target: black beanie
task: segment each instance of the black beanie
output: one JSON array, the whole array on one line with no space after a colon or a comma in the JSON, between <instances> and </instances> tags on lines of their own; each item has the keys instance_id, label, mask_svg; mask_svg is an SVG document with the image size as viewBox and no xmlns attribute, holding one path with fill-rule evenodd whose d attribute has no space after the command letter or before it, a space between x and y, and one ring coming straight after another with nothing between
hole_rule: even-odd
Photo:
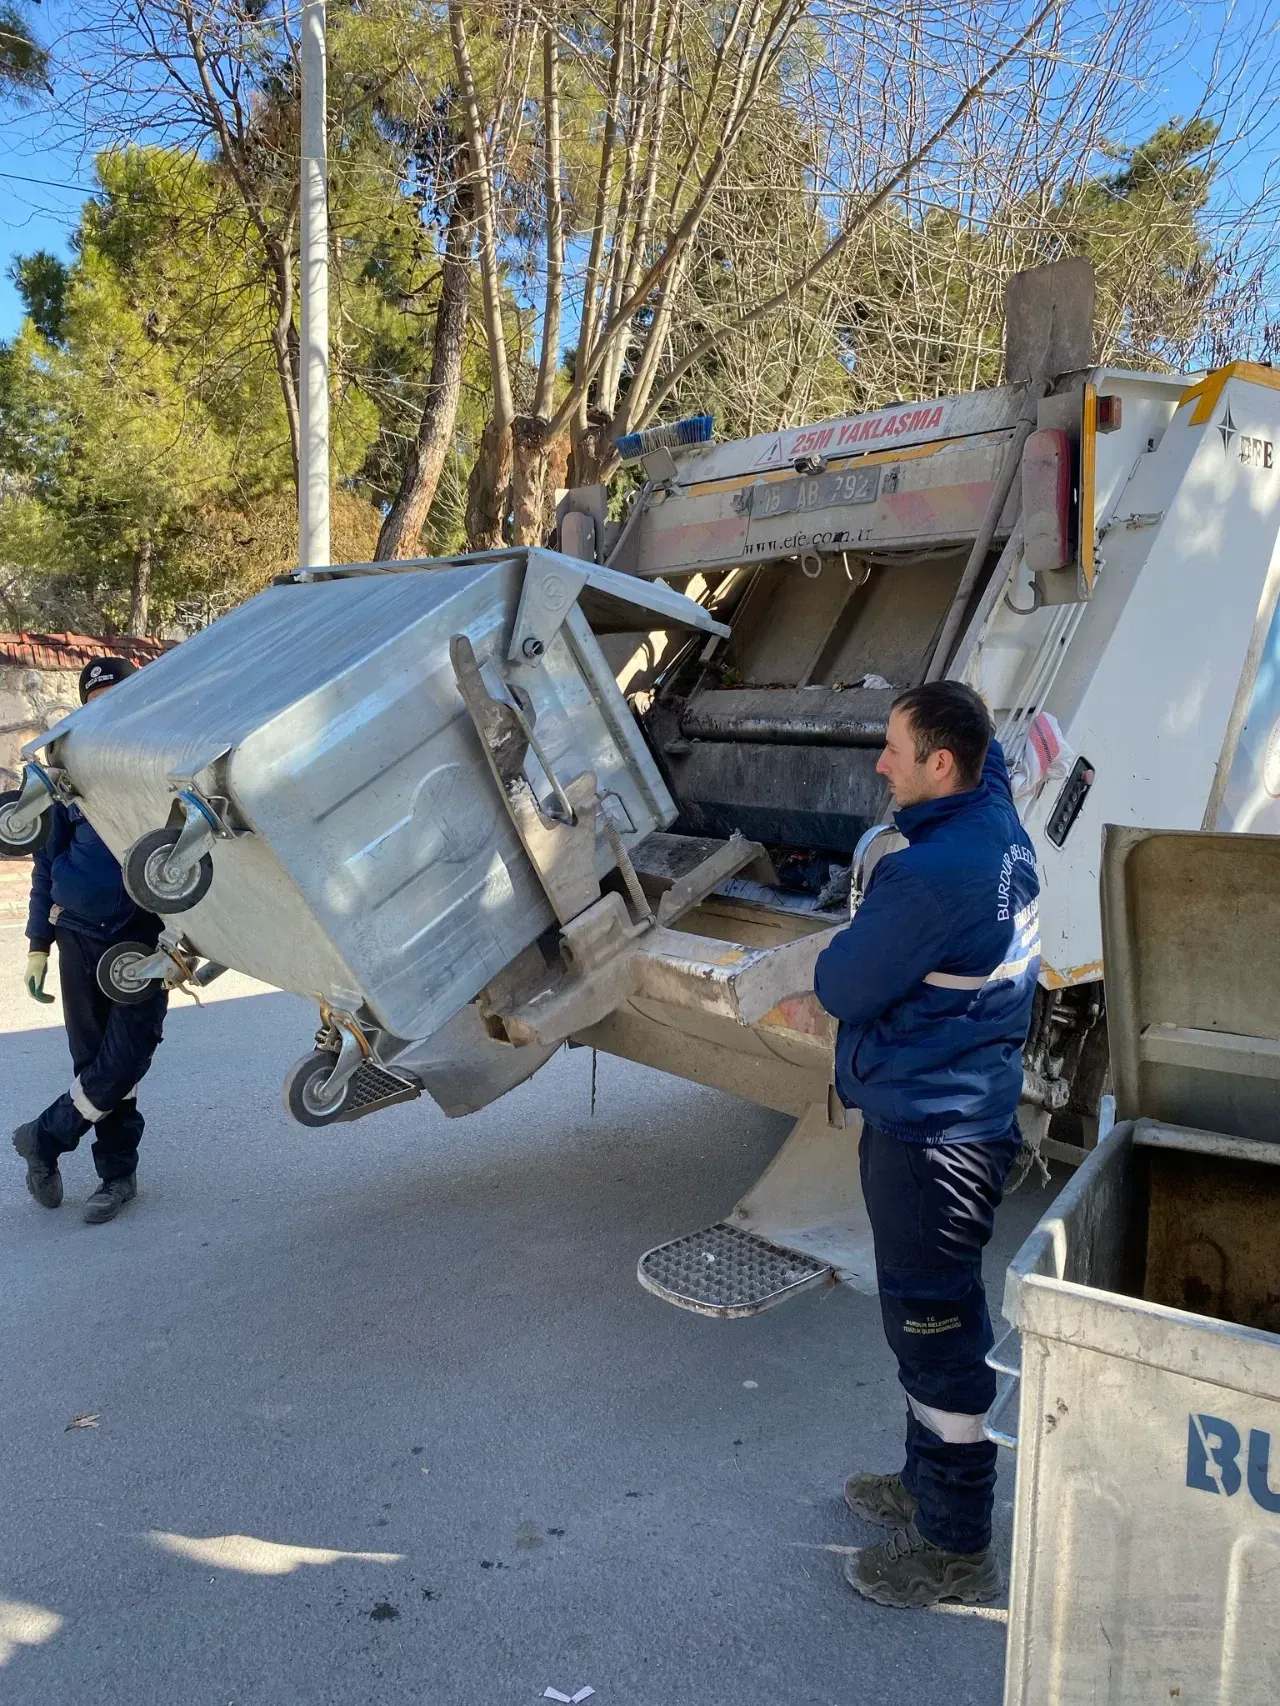
<instances>
[{"instance_id":1,"label":"black beanie","mask_svg":"<svg viewBox=\"0 0 1280 1706\"><path fill-rule=\"evenodd\" d=\"M118 656L103 656L90 660L79 676L79 691L82 704L86 703L90 693L102 688L118 683L135 672L135 666L126 659Z\"/></svg>"}]
</instances>

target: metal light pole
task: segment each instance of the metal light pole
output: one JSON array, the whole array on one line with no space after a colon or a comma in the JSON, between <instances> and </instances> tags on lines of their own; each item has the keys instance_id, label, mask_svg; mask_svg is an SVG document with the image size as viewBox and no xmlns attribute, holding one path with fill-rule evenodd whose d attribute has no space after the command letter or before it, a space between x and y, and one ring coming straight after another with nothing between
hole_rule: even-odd
<instances>
[{"instance_id":1,"label":"metal light pole","mask_svg":"<svg viewBox=\"0 0 1280 1706\"><path fill-rule=\"evenodd\" d=\"M299 518L299 564L303 570L330 564L328 258L325 0L303 0L301 54L301 296Z\"/></svg>"}]
</instances>

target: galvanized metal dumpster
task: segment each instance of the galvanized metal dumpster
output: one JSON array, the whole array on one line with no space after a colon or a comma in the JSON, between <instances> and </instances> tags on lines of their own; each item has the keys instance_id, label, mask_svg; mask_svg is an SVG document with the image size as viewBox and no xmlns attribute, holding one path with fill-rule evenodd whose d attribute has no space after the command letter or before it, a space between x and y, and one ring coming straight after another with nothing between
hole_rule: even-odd
<instances>
[{"instance_id":1,"label":"galvanized metal dumpster","mask_svg":"<svg viewBox=\"0 0 1280 1706\"><path fill-rule=\"evenodd\" d=\"M1108 830L1103 886L1107 978L1117 1109L1121 1116L1027 1240L1008 1272L1003 1310L1012 1330L990 1357L1004 1376L987 1432L1018 1451L1005 1706L1266 1706L1280 1697L1280 840L1270 838Z\"/></svg>"},{"instance_id":2,"label":"galvanized metal dumpster","mask_svg":"<svg viewBox=\"0 0 1280 1706\"><path fill-rule=\"evenodd\" d=\"M460 691L453 648L462 642L477 681L525 730L523 768L532 807L552 824L574 816L566 785L595 824L593 881L614 867L617 852L672 822L674 805L597 641L596 632L668 628L728 632L690 598L556 553L529 549L467 559L338 570L270 588L54 728L41 743L49 766L123 862L130 889L167 882L165 859L183 819L206 837L207 889L177 892L199 866L178 874L172 906L160 894L151 909L179 920L192 951L343 1011L362 1011L394 1039L431 1037L554 921L553 905L523 848ZM136 873L129 850L166 833L170 840Z\"/></svg>"}]
</instances>

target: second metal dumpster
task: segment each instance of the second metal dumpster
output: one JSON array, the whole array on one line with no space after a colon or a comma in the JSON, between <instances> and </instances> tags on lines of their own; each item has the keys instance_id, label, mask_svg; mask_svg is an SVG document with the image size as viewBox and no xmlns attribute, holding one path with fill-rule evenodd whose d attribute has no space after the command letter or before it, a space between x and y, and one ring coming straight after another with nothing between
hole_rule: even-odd
<instances>
[{"instance_id":1,"label":"second metal dumpster","mask_svg":"<svg viewBox=\"0 0 1280 1706\"><path fill-rule=\"evenodd\" d=\"M1110 1026L1120 1118L1024 1244L1008 1273L1003 1311L1013 1330L991 1355L1005 1377L987 1431L1018 1452L1005 1706L1264 1706L1280 1698L1280 972L1280 841L1271 838L1109 830L1103 883Z\"/></svg>"}]
</instances>

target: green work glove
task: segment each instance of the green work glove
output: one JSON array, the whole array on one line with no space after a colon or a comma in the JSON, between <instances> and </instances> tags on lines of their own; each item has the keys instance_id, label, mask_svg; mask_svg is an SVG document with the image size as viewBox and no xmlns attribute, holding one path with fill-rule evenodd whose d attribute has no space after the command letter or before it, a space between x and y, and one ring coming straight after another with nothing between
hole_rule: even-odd
<instances>
[{"instance_id":1,"label":"green work glove","mask_svg":"<svg viewBox=\"0 0 1280 1706\"><path fill-rule=\"evenodd\" d=\"M48 968L49 954L47 950L34 950L29 953L24 980L27 991L34 1000L43 1004L54 1004L55 997L45 993L44 988Z\"/></svg>"}]
</instances>

